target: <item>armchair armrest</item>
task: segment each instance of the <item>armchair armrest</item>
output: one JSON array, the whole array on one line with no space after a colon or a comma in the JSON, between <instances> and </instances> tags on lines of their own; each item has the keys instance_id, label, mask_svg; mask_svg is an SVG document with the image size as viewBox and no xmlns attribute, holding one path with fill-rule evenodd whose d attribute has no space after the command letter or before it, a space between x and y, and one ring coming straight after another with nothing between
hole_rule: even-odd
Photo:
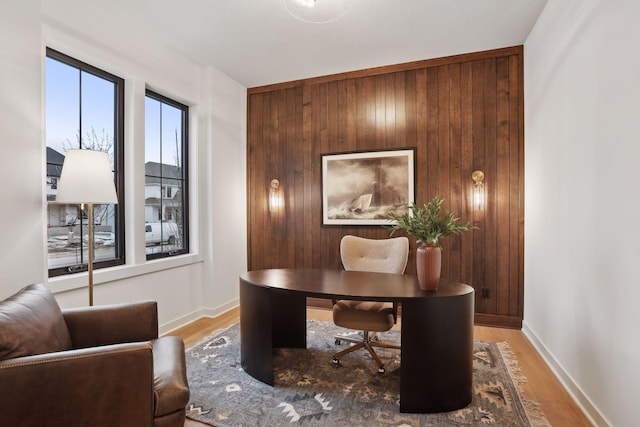
<instances>
[{"instance_id":1,"label":"armchair armrest","mask_svg":"<svg viewBox=\"0 0 640 427\"><path fill-rule=\"evenodd\" d=\"M82 348L122 343L147 341L158 338L158 325L157 304L154 300L144 302L99 306L85 307L73 309L63 310L63 315L71 337L73 348Z\"/></svg>"},{"instance_id":2,"label":"armchair armrest","mask_svg":"<svg viewBox=\"0 0 640 427\"><path fill-rule=\"evenodd\" d=\"M144 426L151 427L153 423L153 365L152 342L124 344L58 352L10 359L0 362L0 414L4 425L43 426Z\"/></svg>"}]
</instances>

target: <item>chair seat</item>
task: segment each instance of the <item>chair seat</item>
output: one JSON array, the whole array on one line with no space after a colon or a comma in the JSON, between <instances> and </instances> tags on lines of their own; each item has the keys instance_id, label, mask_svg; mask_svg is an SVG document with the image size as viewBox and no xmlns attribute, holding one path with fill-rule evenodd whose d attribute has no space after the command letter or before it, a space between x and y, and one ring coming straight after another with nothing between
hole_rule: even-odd
<instances>
[{"instance_id":1,"label":"chair seat","mask_svg":"<svg viewBox=\"0 0 640 427\"><path fill-rule=\"evenodd\" d=\"M357 329L369 331L382 332L390 330L394 324L394 318L393 307L392 303L363 301L339 300L333 307L333 320L336 325L351 329Z\"/></svg>"},{"instance_id":2,"label":"chair seat","mask_svg":"<svg viewBox=\"0 0 640 427\"><path fill-rule=\"evenodd\" d=\"M154 417L161 417L179 411L183 413L189 400L189 389L186 374L185 353L183 341L179 338L174 336L168 336L159 338L153 342L154 394L155 407L154 412Z\"/></svg>"}]
</instances>

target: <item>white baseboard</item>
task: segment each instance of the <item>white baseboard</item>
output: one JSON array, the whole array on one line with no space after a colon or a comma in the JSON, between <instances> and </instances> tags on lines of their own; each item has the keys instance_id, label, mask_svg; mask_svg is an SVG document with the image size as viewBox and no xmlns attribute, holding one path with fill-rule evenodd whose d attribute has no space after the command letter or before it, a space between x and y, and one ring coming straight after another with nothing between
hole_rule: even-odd
<instances>
[{"instance_id":1,"label":"white baseboard","mask_svg":"<svg viewBox=\"0 0 640 427\"><path fill-rule=\"evenodd\" d=\"M611 425L605 418L561 365L532 330L525 321L523 322L522 331L543 358L552 371L581 409L594 426L599 427L610 427Z\"/></svg>"},{"instance_id":2,"label":"white baseboard","mask_svg":"<svg viewBox=\"0 0 640 427\"><path fill-rule=\"evenodd\" d=\"M173 331L203 317L215 317L239 306L239 299L235 299L225 304L212 308L202 308L189 314L159 326L159 335L165 335L169 334Z\"/></svg>"}]
</instances>

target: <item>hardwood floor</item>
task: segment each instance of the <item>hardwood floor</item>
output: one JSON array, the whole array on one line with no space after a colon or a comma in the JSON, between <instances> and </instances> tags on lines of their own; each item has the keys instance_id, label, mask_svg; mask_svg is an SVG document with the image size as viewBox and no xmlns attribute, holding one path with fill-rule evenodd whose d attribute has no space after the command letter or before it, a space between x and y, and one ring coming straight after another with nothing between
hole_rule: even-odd
<instances>
[{"instance_id":1,"label":"hardwood floor","mask_svg":"<svg viewBox=\"0 0 640 427\"><path fill-rule=\"evenodd\" d=\"M520 330L475 326L474 331L475 339L498 342L507 341L517 358L523 374L528 380L523 386L525 396L534 401L538 402L546 418L552 426L588 426L592 425L563 387L525 336ZM230 325L239 320L239 309L235 309L215 318L202 318L171 333L183 338L186 348L191 347L199 342L212 332ZM308 319L331 320L331 312L327 310L308 308ZM202 427L207 425L188 419L184 427Z\"/></svg>"}]
</instances>

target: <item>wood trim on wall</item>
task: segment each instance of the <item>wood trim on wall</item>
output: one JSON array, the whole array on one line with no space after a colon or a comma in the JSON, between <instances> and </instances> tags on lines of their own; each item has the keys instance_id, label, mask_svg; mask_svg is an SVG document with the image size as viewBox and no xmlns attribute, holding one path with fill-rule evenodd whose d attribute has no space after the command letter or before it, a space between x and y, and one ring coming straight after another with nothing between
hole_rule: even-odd
<instances>
[{"instance_id":1,"label":"wood trim on wall","mask_svg":"<svg viewBox=\"0 0 640 427\"><path fill-rule=\"evenodd\" d=\"M261 86L250 88L247 90L249 95L257 93L268 92L305 85L324 83L334 81L358 78L372 76L382 74L390 74L399 71L406 71L416 69L425 68L484 59L496 57L496 55L506 56L519 54L522 46L514 46L491 50L462 54L398 64L377 67L366 69L304 79Z\"/></svg>"},{"instance_id":2,"label":"wood trim on wall","mask_svg":"<svg viewBox=\"0 0 640 427\"><path fill-rule=\"evenodd\" d=\"M322 226L321 154L411 148L416 148L416 201L428 200L437 195L445 198L445 208L454 210L463 221L472 220L480 229L445 240L443 251L443 277L468 283L476 289L476 311L485 322L520 327L523 314L524 235L523 47L507 48L382 67L248 89L247 164L248 269L275 268L340 268L339 241L345 233L372 238L388 238L389 232L380 226ZM484 209L475 209L472 203L472 170L484 171L486 196ZM279 179L284 206L275 212L268 209L268 186L273 178ZM411 239L411 252L407 273L415 274L415 239Z\"/></svg>"}]
</instances>

